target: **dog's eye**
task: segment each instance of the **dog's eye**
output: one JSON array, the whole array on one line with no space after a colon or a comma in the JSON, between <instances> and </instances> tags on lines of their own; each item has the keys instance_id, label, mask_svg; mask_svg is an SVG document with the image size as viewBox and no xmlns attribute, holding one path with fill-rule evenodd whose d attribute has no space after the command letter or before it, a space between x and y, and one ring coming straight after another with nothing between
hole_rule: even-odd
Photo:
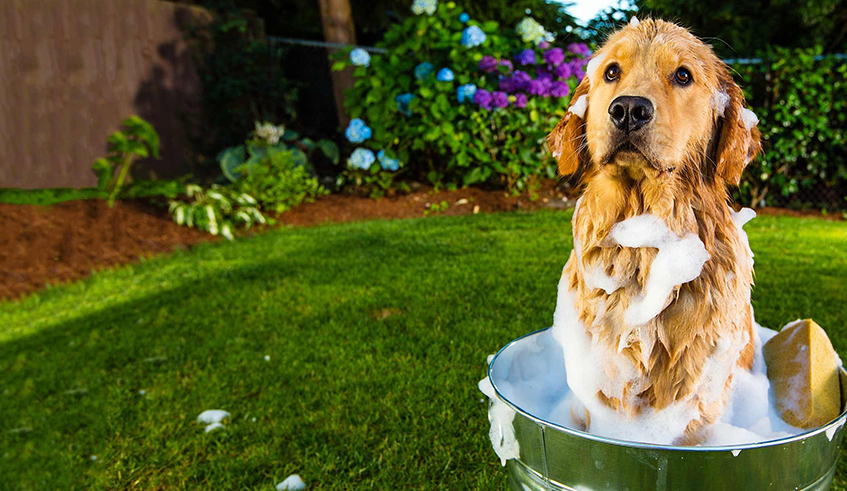
<instances>
[{"instance_id":1,"label":"dog's eye","mask_svg":"<svg viewBox=\"0 0 847 491\"><path fill-rule=\"evenodd\" d=\"M691 82L692 78L691 74L688 69L684 68L685 67L681 67L674 73L674 81L678 84L682 86L688 85Z\"/></svg>"},{"instance_id":2,"label":"dog's eye","mask_svg":"<svg viewBox=\"0 0 847 491\"><path fill-rule=\"evenodd\" d=\"M620 67L616 64L612 64L605 70L604 77L607 82L612 82L618 79L620 75Z\"/></svg>"}]
</instances>

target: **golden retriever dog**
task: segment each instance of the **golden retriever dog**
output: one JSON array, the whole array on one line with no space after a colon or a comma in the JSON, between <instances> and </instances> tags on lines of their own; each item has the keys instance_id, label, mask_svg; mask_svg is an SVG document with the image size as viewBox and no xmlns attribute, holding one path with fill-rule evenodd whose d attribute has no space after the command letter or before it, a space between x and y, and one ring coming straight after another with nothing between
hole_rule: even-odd
<instances>
[{"instance_id":1,"label":"golden retriever dog","mask_svg":"<svg viewBox=\"0 0 847 491\"><path fill-rule=\"evenodd\" d=\"M606 345L618 360L603 369L614 390L597 390L596 397L612 411L635 418L647 408L658 411L679 402L695 406L697 412L675 443L692 444L703 440L710 424L723 414L733 370L706 372L709 359L726 348L727 339L742 339L731 363L749 370L754 354L750 292L753 281L752 256L729 207L728 187L738 184L743 169L761 149L754 113L745 109L744 96L725 65L707 45L680 26L662 20L635 20L610 36L588 64L587 73L575 91L567 114L546 139L562 176L581 172L583 191L573 219L575 249L562 274L573 298L574 310L592 343ZM630 325L624 312L643 295L657 247L624 247L609 241L609 234L617 223L646 213L662 220L670 231L680 237L695 233L709 254L698 277L672 289L658 315L639 325ZM587 286L586 272L599 268L616 288ZM729 373L719 382L721 397L706 396L704 378ZM591 429L591 413L573 414L579 425ZM623 360L633 366L635 377L617 368Z\"/></svg>"}]
</instances>

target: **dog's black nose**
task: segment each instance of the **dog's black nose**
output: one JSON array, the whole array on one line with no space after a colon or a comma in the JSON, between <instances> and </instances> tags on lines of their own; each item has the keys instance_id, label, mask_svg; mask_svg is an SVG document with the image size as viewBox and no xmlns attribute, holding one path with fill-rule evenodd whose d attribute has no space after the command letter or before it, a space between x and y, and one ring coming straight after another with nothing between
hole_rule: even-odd
<instances>
[{"instance_id":1,"label":"dog's black nose","mask_svg":"<svg viewBox=\"0 0 847 491\"><path fill-rule=\"evenodd\" d=\"M643 97L625 96L619 96L611 104L608 111L613 123L618 129L628 133L636 131L653 119L654 111L652 103L647 99Z\"/></svg>"}]
</instances>

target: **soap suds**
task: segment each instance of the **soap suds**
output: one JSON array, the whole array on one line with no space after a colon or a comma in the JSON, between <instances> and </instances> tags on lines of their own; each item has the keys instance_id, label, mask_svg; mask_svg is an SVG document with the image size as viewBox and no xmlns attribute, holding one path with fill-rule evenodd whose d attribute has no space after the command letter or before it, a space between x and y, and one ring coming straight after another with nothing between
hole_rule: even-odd
<instances>
[{"instance_id":1,"label":"soap suds","mask_svg":"<svg viewBox=\"0 0 847 491\"><path fill-rule=\"evenodd\" d=\"M588 104L588 99L587 95L581 95L576 101L568 110L568 112L572 113L583 120Z\"/></svg>"},{"instance_id":2,"label":"soap suds","mask_svg":"<svg viewBox=\"0 0 847 491\"><path fill-rule=\"evenodd\" d=\"M220 422L230 417L230 413L223 410L215 409L213 410L207 410L202 412L196 419L198 423L202 423L207 425L205 429L206 433L210 432L219 428L223 428L225 426Z\"/></svg>"},{"instance_id":3,"label":"soap suds","mask_svg":"<svg viewBox=\"0 0 847 491\"><path fill-rule=\"evenodd\" d=\"M719 117L723 117L730 100L729 96L725 90L722 88L713 94L712 101L712 105L716 113Z\"/></svg>"},{"instance_id":4,"label":"soap suds","mask_svg":"<svg viewBox=\"0 0 847 491\"><path fill-rule=\"evenodd\" d=\"M490 428L489 435L493 448L500 459L503 466L505 466L507 460L520 457L520 448L516 438L513 423L516 412L497 398L490 380L487 376L486 378L480 381L478 385L480 391L488 397L491 402L488 413L489 417ZM503 383L508 386L508 381Z\"/></svg>"},{"instance_id":5,"label":"soap suds","mask_svg":"<svg viewBox=\"0 0 847 491\"><path fill-rule=\"evenodd\" d=\"M305 489L306 485L299 475L295 474L292 474L283 481L281 483L277 484L275 489L278 491L299 491Z\"/></svg>"},{"instance_id":6,"label":"soap suds","mask_svg":"<svg viewBox=\"0 0 847 491\"><path fill-rule=\"evenodd\" d=\"M679 237L669 231L664 221L654 215L644 214L626 220L615 225L608 236L613 242L625 247L636 248L649 247L658 249L658 253L652 262L643 293L630 304L625 314L625 322L630 326L638 326L648 322L659 314L665 307L669 296L677 286L691 281L699 276L703 266L710 257L702 242L696 234L692 233Z\"/></svg>"},{"instance_id":7,"label":"soap suds","mask_svg":"<svg viewBox=\"0 0 847 491\"><path fill-rule=\"evenodd\" d=\"M743 108L741 114L742 122L747 130L750 130L758 124L759 120L755 113L749 109Z\"/></svg>"}]
</instances>

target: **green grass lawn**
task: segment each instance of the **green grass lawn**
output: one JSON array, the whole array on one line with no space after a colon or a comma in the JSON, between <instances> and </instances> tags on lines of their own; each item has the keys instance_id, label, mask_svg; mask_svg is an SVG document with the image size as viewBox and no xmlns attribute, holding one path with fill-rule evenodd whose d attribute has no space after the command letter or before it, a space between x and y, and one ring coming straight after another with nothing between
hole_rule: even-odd
<instances>
[{"instance_id":1,"label":"green grass lawn","mask_svg":"<svg viewBox=\"0 0 847 491\"><path fill-rule=\"evenodd\" d=\"M228 243L208 245L95 275L87 281L49 289L19 302L0 304L0 489L207 489L270 490L290 473L299 473L312 489L506 489L506 475L488 442L488 421L477 383L485 374L485 357L515 337L551 324L558 278L572 246L568 212L538 212L373 222L278 230ZM758 322L775 328L798 317L812 317L827 328L842 356L847 353L847 223L808 219L761 217L747 225L756 258L755 310ZM215 408L232 412L225 429L206 434L194 420L201 411ZM835 489L847 490L847 464L840 465Z\"/></svg>"}]
</instances>

